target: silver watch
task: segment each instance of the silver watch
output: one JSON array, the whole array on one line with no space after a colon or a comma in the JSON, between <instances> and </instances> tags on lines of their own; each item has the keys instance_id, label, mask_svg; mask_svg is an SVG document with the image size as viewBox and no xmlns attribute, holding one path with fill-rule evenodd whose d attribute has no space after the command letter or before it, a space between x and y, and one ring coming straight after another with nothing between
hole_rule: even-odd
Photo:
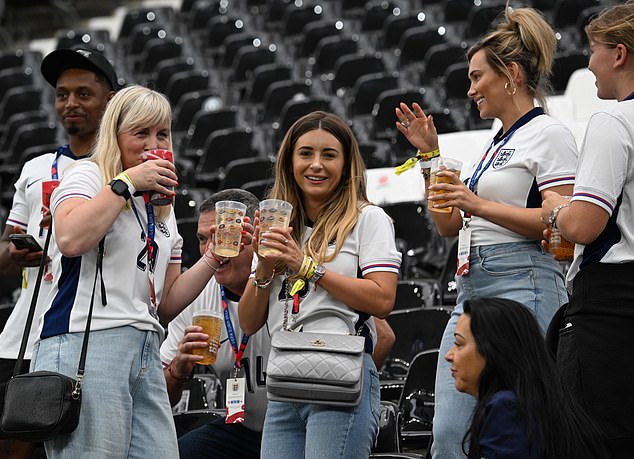
<instances>
[{"instance_id":1,"label":"silver watch","mask_svg":"<svg viewBox=\"0 0 634 459\"><path fill-rule=\"evenodd\" d=\"M312 276L310 280L316 283L324 276L325 272L325 267L321 264L317 264L314 269L313 275Z\"/></svg>"}]
</instances>

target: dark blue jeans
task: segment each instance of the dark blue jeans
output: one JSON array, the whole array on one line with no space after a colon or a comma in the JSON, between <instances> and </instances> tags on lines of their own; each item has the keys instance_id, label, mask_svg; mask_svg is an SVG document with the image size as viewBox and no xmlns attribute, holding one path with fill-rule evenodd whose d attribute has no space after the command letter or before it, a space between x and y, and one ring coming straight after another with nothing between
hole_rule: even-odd
<instances>
[{"instance_id":1,"label":"dark blue jeans","mask_svg":"<svg viewBox=\"0 0 634 459\"><path fill-rule=\"evenodd\" d=\"M261 432L252 431L239 424L226 424L224 418L221 418L197 428L185 434L178 439L180 459L256 459L260 458Z\"/></svg>"}]
</instances>

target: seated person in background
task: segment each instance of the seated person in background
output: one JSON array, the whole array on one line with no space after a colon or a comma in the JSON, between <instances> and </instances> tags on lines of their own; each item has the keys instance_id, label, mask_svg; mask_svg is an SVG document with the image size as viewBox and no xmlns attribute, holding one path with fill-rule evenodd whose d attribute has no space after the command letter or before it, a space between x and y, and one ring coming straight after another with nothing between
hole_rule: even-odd
<instances>
[{"instance_id":1,"label":"seated person in background","mask_svg":"<svg viewBox=\"0 0 634 459\"><path fill-rule=\"evenodd\" d=\"M226 389L226 381L234 376L236 357L232 344L239 347L243 336L238 320L237 305L249 278L253 253L253 245L244 247L239 256L224 261L198 298L169 324L167 337L161 347L161 360L167 365L164 371L171 404L179 402L184 381L189 378L195 364L204 357L190 353L193 349L206 347L207 335L202 333L202 328L192 325L192 318L195 311L212 307L223 310L222 302L225 297L232 325L224 322L221 334L221 344L213 367ZM221 418L191 431L179 438L179 453L181 458L259 458L262 427L267 404L264 372L270 348L270 337L267 329L263 328L249 338L241 360L239 377L246 378L244 403L245 409L244 422L228 424ZM199 209L197 237L203 254L211 240L211 226L215 224L215 205L217 201L229 200L241 202L247 206L247 215L252 219L259 204L258 199L249 192L238 189L229 189L214 194L202 203ZM229 342L227 329L233 327L237 344Z\"/></svg>"},{"instance_id":2,"label":"seated person in background","mask_svg":"<svg viewBox=\"0 0 634 459\"><path fill-rule=\"evenodd\" d=\"M451 363L451 371L457 390L472 395L477 401L469 429L464 438L463 445L470 443L468 458L548 459L577 458L597 459L606 457L603 440L593 422L563 388L554 362L548 352L534 314L516 301L499 298L477 298L464 302L464 313L458 320L454 335L456 341L444 358Z\"/></svg>"}]
</instances>

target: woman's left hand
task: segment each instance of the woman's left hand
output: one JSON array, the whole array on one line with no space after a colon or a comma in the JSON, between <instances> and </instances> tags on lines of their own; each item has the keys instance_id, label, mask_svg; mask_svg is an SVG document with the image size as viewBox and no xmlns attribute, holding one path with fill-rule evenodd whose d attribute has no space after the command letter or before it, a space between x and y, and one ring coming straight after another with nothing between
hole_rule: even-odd
<instances>
[{"instance_id":1,"label":"woman's left hand","mask_svg":"<svg viewBox=\"0 0 634 459\"><path fill-rule=\"evenodd\" d=\"M545 225L549 225L550 214L554 208L560 205L565 204L569 202L569 198L561 196L561 195L553 191L546 190L543 193L544 198L542 204L540 219Z\"/></svg>"},{"instance_id":2,"label":"woman's left hand","mask_svg":"<svg viewBox=\"0 0 634 459\"><path fill-rule=\"evenodd\" d=\"M274 260L286 264L291 272L296 273L300 270L304 257L304 253L293 239L291 235L292 227L285 229L274 227L267 232L262 234L260 240L261 245L273 248L278 250L280 254L272 254L265 256L269 260Z\"/></svg>"},{"instance_id":3,"label":"woman's left hand","mask_svg":"<svg viewBox=\"0 0 634 459\"><path fill-rule=\"evenodd\" d=\"M443 190L448 192L431 196L428 191L427 197L430 207L442 208L451 207L457 207L462 210L473 215L478 215L478 210L482 204L483 200L474 193L460 180L459 176L452 172L448 171L440 171L437 175L451 178L451 183L440 183L429 186L428 190L433 191ZM436 205L434 203L439 200L446 200L446 202Z\"/></svg>"}]
</instances>

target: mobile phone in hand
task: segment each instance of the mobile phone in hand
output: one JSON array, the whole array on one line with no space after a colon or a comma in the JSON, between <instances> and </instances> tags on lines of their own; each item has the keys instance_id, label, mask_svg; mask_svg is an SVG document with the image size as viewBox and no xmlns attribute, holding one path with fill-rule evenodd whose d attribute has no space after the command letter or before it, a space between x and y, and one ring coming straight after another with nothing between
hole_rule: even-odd
<instances>
[{"instance_id":1,"label":"mobile phone in hand","mask_svg":"<svg viewBox=\"0 0 634 459\"><path fill-rule=\"evenodd\" d=\"M28 249L33 252L42 251L43 249L37 241L32 235L28 234L21 234L10 234L9 237L10 241L20 250L24 249Z\"/></svg>"}]
</instances>

